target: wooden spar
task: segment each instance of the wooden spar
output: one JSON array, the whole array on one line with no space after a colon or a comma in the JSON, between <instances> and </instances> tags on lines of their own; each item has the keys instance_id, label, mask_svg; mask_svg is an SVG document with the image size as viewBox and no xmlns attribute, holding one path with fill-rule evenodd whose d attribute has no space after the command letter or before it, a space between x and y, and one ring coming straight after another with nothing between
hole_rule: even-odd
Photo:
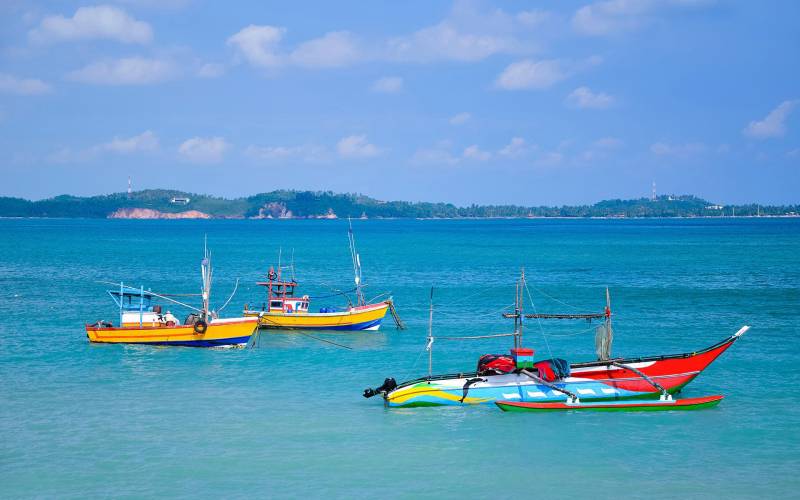
<instances>
[{"instance_id":1,"label":"wooden spar","mask_svg":"<svg viewBox=\"0 0 800 500\"><path fill-rule=\"evenodd\" d=\"M390 297L386 302L388 303L389 309L398 329L401 330L405 330L406 326L399 316L395 308L392 298Z\"/></svg>"},{"instance_id":2,"label":"wooden spar","mask_svg":"<svg viewBox=\"0 0 800 500\"><path fill-rule=\"evenodd\" d=\"M605 313L589 314L548 314L540 313L538 314L523 314L524 318L531 319L600 319L606 317ZM517 314L513 313L504 313L502 317L509 318L517 318Z\"/></svg>"}]
</instances>

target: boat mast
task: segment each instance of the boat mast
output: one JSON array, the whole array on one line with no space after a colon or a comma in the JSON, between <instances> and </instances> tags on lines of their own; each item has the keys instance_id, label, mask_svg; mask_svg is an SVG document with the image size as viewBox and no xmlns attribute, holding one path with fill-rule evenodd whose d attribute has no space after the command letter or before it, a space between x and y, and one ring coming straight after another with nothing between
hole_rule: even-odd
<instances>
[{"instance_id":1,"label":"boat mast","mask_svg":"<svg viewBox=\"0 0 800 500\"><path fill-rule=\"evenodd\" d=\"M521 270L521 276L517 286L517 293L515 311L515 347L522 347L523 323L524 293L525 287L526 289L524 266Z\"/></svg>"},{"instance_id":2,"label":"boat mast","mask_svg":"<svg viewBox=\"0 0 800 500\"><path fill-rule=\"evenodd\" d=\"M426 349L428 352L428 377L430 381L432 374L432 347L434 339L432 333L433 306L433 287L431 287L430 294L429 316L429 320L427 342Z\"/></svg>"},{"instance_id":3,"label":"boat mast","mask_svg":"<svg viewBox=\"0 0 800 500\"><path fill-rule=\"evenodd\" d=\"M365 302L361 288L362 284L362 278L359 254L357 253L351 219L348 217L349 228L348 233L349 245L354 274L354 280L356 287L357 305L361 306L365 305Z\"/></svg>"},{"instance_id":4,"label":"boat mast","mask_svg":"<svg viewBox=\"0 0 800 500\"><path fill-rule=\"evenodd\" d=\"M202 290L202 298L201 319L204 321L208 321L209 311L209 302L212 277L212 271L210 254L207 247L207 236L204 240L204 257L201 262L201 272L203 289Z\"/></svg>"}]
</instances>

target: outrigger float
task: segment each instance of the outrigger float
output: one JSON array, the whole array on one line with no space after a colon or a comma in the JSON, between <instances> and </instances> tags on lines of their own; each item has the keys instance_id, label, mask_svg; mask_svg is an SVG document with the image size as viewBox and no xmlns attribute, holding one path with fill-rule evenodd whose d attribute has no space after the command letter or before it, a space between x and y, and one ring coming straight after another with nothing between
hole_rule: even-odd
<instances>
[{"instance_id":1,"label":"outrigger float","mask_svg":"<svg viewBox=\"0 0 800 500\"><path fill-rule=\"evenodd\" d=\"M277 269L270 267L266 280L255 283L266 288L266 300L260 310L250 308L249 304L245 304L243 316L257 318L260 328L269 329L300 330L375 331L379 329L388 310L400 330L406 328L396 312L392 297L376 302L367 302L364 297L360 257L356 250L352 224L348 232L349 243L354 275L356 301L355 305L348 297L346 293L336 290L333 295L346 297L349 303L345 308L321 307L318 312L311 312L311 297L307 295L297 296L296 291L298 283L294 278L294 265L291 266L292 273L291 279L284 279L279 257Z\"/></svg>"},{"instance_id":2,"label":"outrigger float","mask_svg":"<svg viewBox=\"0 0 800 500\"><path fill-rule=\"evenodd\" d=\"M113 323L103 320L84 326L89 342L98 343L145 344L158 345L204 347L239 347L247 345L258 325L258 318L249 317L229 318L219 318L218 313L210 310L209 300L211 291L212 273L210 254L206 248L201 265L203 287L201 294L177 295L178 297L189 296L201 296L202 305L198 308L174 299L176 295L160 294L140 287L136 288L119 283L114 283L115 289L107 291L119 309L119 326L115 327ZM161 305L154 304L154 298L187 308L192 311L182 323L169 311L164 312ZM220 309L220 311L230 302L233 294Z\"/></svg>"},{"instance_id":3,"label":"outrigger float","mask_svg":"<svg viewBox=\"0 0 800 500\"><path fill-rule=\"evenodd\" d=\"M744 326L731 336L712 346L688 353L630 358L610 358L612 339L610 297L606 290L606 307L602 314L525 314L522 309L524 292L526 288L524 272L517 284L514 312L502 315L515 321L514 333L465 337L434 337L432 329L433 309L432 305L427 343L428 357L428 376L399 383L388 377L380 387L365 390L363 395L368 398L380 394L388 407L410 407L483 404L494 403L505 411L543 411L588 409L608 411L619 410L655 411L705 408L718 404L723 396L711 396L703 398L673 399L677 394L748 330L750 326ZM595 336L598 360L570 364L562 359L534 360L534 350L521 347L523 319L567 319L602 320L603 324L596 328ZM432 347L435 339L448 340L481 339L513 335L515 344L509 355L481 355L476 371L454 374L432 375Z\"/></svg>"}]
</instances>

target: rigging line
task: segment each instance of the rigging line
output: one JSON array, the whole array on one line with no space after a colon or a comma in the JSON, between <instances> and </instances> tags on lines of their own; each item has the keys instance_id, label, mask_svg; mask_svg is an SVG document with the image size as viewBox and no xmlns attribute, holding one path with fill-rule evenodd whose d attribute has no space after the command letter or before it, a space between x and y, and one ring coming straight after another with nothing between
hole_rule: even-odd
<instances>
[{"instance_id":1,"label":"rigging line","mask_svg":"<svg viewBox=\"0 0 800 500\"><path fill-rule=\"evenodd\" d=\"M328 343L345 349L352 350L353 350L353 348L345 345L339 344L335 342L320 338L311 335L303 332L296 332L302 335L319 341Z\"/></svg>"},{"instance_id":2,"label":"rigging line","mask_svg":"<svg viewBox=\"0 0 800 500\"><path fill-rule=\"evenodd\" d=\"M440 336L434 337L438 340L463 340L482 339L503 337L514 336L517 334L515 333L506 333L502 334L493 334L477 336Z\"/></svg>"},{"instance_id":3,"label":"rigging line","mask_svg":"<svg viewBox=\"0 0 800 500\"><path fill-rule=\"evenodd\" d=\"M234 289L232 293L228 299L223 305L217 312L220 312L228 305L238 289L239 282L239 278L237 278L236 281Z\"/></svg>"},{"instance_id":4,"label":"rigging line","mask_svg":"<svg viewBox=\"0 0 800 500\"><path fill-rule=\"evenodd\" d=\"M541 334L544 340L549 354L552 360L553 357L546 334L545 334L541 323L541 319L537 317L537 321L539 328ZM535 314L538 314L529 289L526 281L524 281L525 288L528 294L530 302Z\"/></svg>"},{"instance_id":5,"label":"rigging line","mask_svg":"<svg viewBox=\"0 0 800 500\"><path fill-rule=\"evenodd\" d=\"M468 314L472 317L496 316L498 314L513 308L513 304L511 304L506 306L499 309L487 312L474 314ZM463 317L464 312L458 312L452 311L442 312L437 309L437 314L448 316L456 316Z\"/></svg>"},{"instance_id":6,"label":"rigging line","mask_svg":"<svg viewBox=\"0 0 800 500\"><path fill-rule=\"evenodd\" d=\"M534 286L534 290L543 295L563 305L578 311L579 308L560 300L555 297L552 296L539 289ZM528 292L529 294L530 296L530 292Z\"/></svg>"},{"instance_id":7,"label":"rigging line","mask_svg":"<svg viewBox=\"0 0 800 500\"><path fill-rule=\"evenodd\" d=\"M425 345L421 350L418 356L415 361L411 366L407 373L403 379L404 380L408 380L410 375L411 375L422 356L427 350L427 345Z\"/></svg>"},{"instance_id":8,"label":"rigging line","mask_svg":"<svg viewBox=\"0 0 800 500\"><path fill-rule=\"evenodd\" d=\"M487 293L486 292L482 290L477 292L476 292L465 297L462 297L452 302L449 302L445 304L439 304L442 305L452 306L455 305L459 305L479 295Z\"/></svg>"},{"instance_id":9,"label":"rigging line","mask_svg":"<svg viewBox=\"0 0 800 500\"><path fill-rule=\"evenodd\" d=\"M550 336L557 337L568 337L575 336L583 334L594 331L597 327L598 326L593 326L585 330L579 332L567 334L552 334L551 332Z\"/></svg>"}]
</instances>

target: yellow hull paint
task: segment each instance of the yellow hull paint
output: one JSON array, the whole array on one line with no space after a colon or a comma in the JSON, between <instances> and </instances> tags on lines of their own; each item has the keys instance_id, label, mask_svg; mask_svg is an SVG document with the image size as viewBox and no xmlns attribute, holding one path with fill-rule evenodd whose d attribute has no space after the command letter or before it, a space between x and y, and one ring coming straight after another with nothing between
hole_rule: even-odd
<instances>
[{"instance_id":1,"label":"yellow hull paint","mask_svg":"<svg viewBox=\"0 0 800 500\"><path fill-rule=\"evenodd\" d=\"M424 383L420 383L409 387L392 392L387 401L393 404L401 405L407 401L416 397L423 396L428 396L456 402L460 402L464 404L480 404L490 401L490 398L467 397L463 399L448 393Z\"/></svg>"},{"instance_id":2,"label":"yellow hull paint","mask_svg":"<svg viewBox=\"0 0 800 500\"><path fill-rule=\"evenodd\" d=\"M257 327L258 321L254 318L242 318L238 320L224 320L210 323L205 333L201 334L195 332L193 326L178 325L173 327L161 326L128 326L120 328L97 328L90 326L86 327L87 336L91 342L104 343L134 343L204 345L218 345L245 344Z\"/></svg>"},{"instance_id":3,"label":"yellow hull paint","mask_svg":"<svg viewBox=\"0 0 800 500\"><path fill-rule=\"evenodd\" d=\"M293 313L274 313L248 310L244 311L244 316L252 316L259 317L259 323L262 328L307 329L329 329L344 330L361 325L369 325L376 324L371 329L377 329L378 322L384 318L389 307L388 303L384 302L355 310L329 313L307 313L303 312Z\"/></svg>"}]
</instances>

